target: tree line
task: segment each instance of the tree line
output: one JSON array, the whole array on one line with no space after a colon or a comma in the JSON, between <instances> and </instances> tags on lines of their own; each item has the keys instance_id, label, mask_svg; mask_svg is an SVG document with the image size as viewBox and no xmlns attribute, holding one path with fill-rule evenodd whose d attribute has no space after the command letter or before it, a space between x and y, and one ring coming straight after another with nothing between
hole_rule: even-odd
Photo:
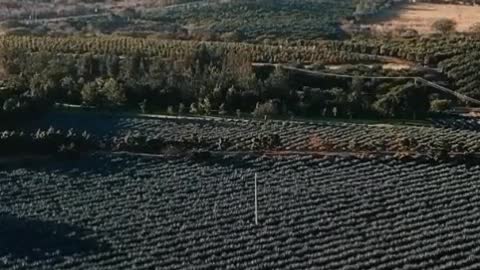
<instances>
[{"instance_id":1,"label":"tree line","mask_svg":"<svg viewBox=\"0 0 480 270\"><path fill-rule=\"evenodd\" d=\"M373 53L371 47L363 43L345 42L345 44L330 43L316 50L314 46L296 47L246 45L242 44L192 43L160 41L136 39L86 38L51 39L52 44L48 44L49 38L17 37L3 38L3 49L0 54L0 66L5 80L0 98L3 105L3 112L11 112L26 108L30 111L30 104L45 106L56 102L88 105L107 108L124 107L144 112L166 112L172 114L221 114L240 115L251 114L261 117L266 115L352 117L374 116L419 118L427 113L431 106L432 97L428 89L407 81L388 83L360 79L346 80L330 78L318 79L282 69L253 68L251 63L259 58L251 55L266 49L269 57L266 61L275 63L295 48L304 49L314 54L320 51L355 51ZM154 48L154 44L163 44L168 53L142 53L141 48ZM445 107L446 102L435 102L436 109ZM90 48L95 48L92 53L84 53ZM309 56L301 51L298 55L304 57ZM308 62L304 58L300 63ZM46 48L42 50L43 43Z\"/></svg>"}]
</instances>

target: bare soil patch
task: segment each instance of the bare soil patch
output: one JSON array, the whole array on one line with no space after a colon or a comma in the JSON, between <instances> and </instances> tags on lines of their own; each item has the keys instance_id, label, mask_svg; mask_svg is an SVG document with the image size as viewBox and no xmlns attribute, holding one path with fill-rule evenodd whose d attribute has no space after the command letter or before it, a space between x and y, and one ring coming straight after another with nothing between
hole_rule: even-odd
<instances>
[{"instance_id":1,"label":"bare soil patch","mask_svg":"<svg viewBox=\"0 0 480 270\"><path fill-rule=\"evenodd\" d=\"M364 25L375 31L387 31L402 27L414 29L421 33L432 33L431 25L440 18L446 18L454 20L457 24L457 30L463 32L469 31L469 28L474 24L480 22L480 5L476 6L444 4L417 3L410 4L407 4L394 6L393 8L373 18Z\"/></svg>"}]
</instances>

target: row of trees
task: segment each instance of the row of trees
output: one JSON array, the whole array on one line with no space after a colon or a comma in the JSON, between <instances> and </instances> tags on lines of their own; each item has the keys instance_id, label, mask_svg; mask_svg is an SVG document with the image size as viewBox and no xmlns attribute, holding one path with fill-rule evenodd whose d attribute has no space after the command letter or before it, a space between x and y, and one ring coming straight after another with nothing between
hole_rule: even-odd
<instances>
[{"instance_id":1,"label":"row of trees","mask_svg":"<svg viewBox=\"0 0 480 270\"><path fill-rule=\"evenodd\" d=\"M85 132L81 133L76 133L72 130L64 132L50 128L47 130L39 130L35 133L29 134L21 132L9 131L5 131L0 134L0 155L44 154L46 155L59 154L71 156L77 155L86 152L97 149L99 144L92 139L89 134Z\"/></svg>"},{"instance_id":2,"label":"row of trees","mask_svg":"<svg viewBox=\"0 0 480 270\"><path fill-rule=\"evenodd\" d=\"M250 55L242 51L220 50L215 46L202 45L193 48L187 56L169 58L145 56L135 54L119 56L115 54L60 54L53 52L34 52L23 50L4 50L0 57L0 63L8 78L4 88L8 96L0 97L6 108L15 108L19 98L11 100L9 96L26 97L51 104L55 102L92 105L102 107L126 106L139 109L144 112L158 110L176 113L210 114L214 113L229 114L253 113L258 116L271 115L285 115L355 117L363 115L382 115L390 117L419 117L429 109L429 95L425 89L407 81L387 84L373 81L356 79L352 81L332 78L316 79L279 68L275 69L263 68L252 68Z\"/></svg>"}]
</instances>

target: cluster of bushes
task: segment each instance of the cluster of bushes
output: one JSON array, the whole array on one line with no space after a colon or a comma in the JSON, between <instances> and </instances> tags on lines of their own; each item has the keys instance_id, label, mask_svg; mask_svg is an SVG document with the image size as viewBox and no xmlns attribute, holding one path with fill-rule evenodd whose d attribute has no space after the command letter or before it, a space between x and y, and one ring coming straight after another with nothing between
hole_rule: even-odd
<instances>
[{"instance_id":1,"label":"cluster of bushes","mask_svg":"<svg viewBox=\"0 0 480 270\"><path fill-rule=\"evenodd\" d=\"M44 155L61 154L71 156L75 156L98 148L98 144L92 139L88 133L84 132L80 134L76 133L71 130L64 132L51 128L43 131L39 130L31 135L23 132L9 131L5 131L0 134L0 155Z\"/></svg>"},{"instance_id":2,"label":"cluster of bushes","mask_svg":"<svg viewBox=\"0 0 480 270\"><path fill-rule=\"evenodd\" d=\"M124 151L157 154L168 152L168 153L175 152L179 152L192 149L193 148L204 148L208 146L206 141L194 134L188 138L181 138L177 140L167 140L159 136L146 136L138 134L132 134L130 132L123 136L113 138L110 147L112 151Z\"/></svg>"},{"instance_id":3,"label":"cluster of bushes","mask_svg":"<svg viewBox=\"0 0 480 270\"><path fill-rule=\"evenodd\" d=\"M207 139L194 133L187 137L182 137L175 140L168 140L160 136L148 136L129 133L123 136L113 138L109 148L113 151L121 151L136 152L156 154L169 153L181 153L186 151L197 150L203 151L208 150L223 151L228 149L232 149L232 143L228 138L220 137L213 139L211 138ZM233 149L236 150L272 150L282 146L280 135L262 132L252 138L249 149L240 149L237 144Z\"/></svg>"},{"instance_id":4,"label":"cluster of bushes","mask_svg":"<svg viewBox=\"0 0 480 270\"><path fill-rule=\"evenodd\" d=\"M260 134L256 137L252 138L251 143L251 150L273 150L276 148L281 146L282 144L280 136L277 134Z\"/></svg>"},{"instance_id":5,"label":"cluster of bushes","mask_svg":"<svg viewBox=\"0 0 480 270\"><path fill-rule=\"evenodd\" d=\"M15 127L19 121L30 119L39 113L43 112L48 106L48 101L44 99L35 97L30 94L30 92L21 90L19 87L10 81L6 83L0 83L0 116L1 126L4 128Z\"/></svg>"}]
</instances>

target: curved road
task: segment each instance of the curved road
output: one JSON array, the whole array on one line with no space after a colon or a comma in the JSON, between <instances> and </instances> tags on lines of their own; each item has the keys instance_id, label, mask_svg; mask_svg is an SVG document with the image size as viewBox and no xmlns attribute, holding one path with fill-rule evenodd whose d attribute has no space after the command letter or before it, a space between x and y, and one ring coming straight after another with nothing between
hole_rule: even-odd
<instances>
[{"instance_id":1,"label":"curved road","mask_svg":"<svg viewBox=\"0 0 480 270\"><path fill-rule=\"evenodd\" d=\"M443 86L420 77L408 76L399 76L395 77L389 76L363 76L361 75L357 76L345 74L330 73L328 72L313 71L306 69L298 68L283 64L257 63L252 63L252 67L279 67L288 70L295 71L301 73L307 74L311 76L322 77L352 78L370 79L385 80L413 80L418 83L421 83L439 90L445 93L452 95L465 102L473 104L480 106L480 100L475 99L462 94Z\"/></svg>"}]
</instances>

